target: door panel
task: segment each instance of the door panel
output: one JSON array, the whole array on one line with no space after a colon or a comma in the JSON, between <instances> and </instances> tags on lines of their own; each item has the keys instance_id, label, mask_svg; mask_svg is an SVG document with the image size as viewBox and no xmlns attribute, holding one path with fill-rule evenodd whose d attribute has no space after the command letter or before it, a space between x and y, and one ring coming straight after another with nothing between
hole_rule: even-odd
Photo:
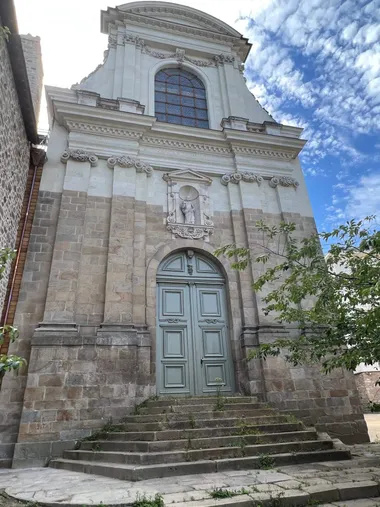
<instances>
[{"instance_id":1,"label":"door panel","mask_svg":"<svg viewBox=\"0 0 380 507\"><path fill-rule=\"evenodd\" d=\"M206 286L203 284L195 284L196 304L196 314L195 318L197 333L200 339L196 339L197 344L195 357L200 369L198 377L198 391L203 394L214 393L220 381L223 385L221 391L227 393L232 391L233 376L232 373L232 363L228 340L227 339L228 335L227 318L225 300L225 289L224 285Z\"/></svg>"},{"instance_id":2,"label":"door panel","mask_svg":"<svg viewBox=\"0 0 380 507\"><path fill-rule=\"evenodd\" d=\"M233 369L229 338L228 320L227 316L225 286L223 278L215 264L210 260L198 255L186 258L186 253L181 252L164 261L159 269L157 291L157 376L158 394L215 394L222 378L222 391L224 395L233 392Z\"/></svg>"},{"instance_id":3,"label":"door panel","mask_svg":"<svg viewBox=\"0 0 380 507\"><path fill-rule=\"evenodd\" d=\"M189 301L189 287L185 284L178 285L168 284L158 286L158 316L157 339L157 350L158 356L157 375L158 389L160 394L192 394L194 390L192 380L190 377L190 366L193 362L193 358L192 349L189 345L189 326L190 322Z\"/></svg>"}]
</instances>

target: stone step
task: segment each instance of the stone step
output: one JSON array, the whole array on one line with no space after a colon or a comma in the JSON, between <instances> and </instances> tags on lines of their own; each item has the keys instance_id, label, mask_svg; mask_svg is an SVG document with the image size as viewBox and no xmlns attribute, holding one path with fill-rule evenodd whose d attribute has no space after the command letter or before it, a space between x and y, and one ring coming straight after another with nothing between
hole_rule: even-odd
<instances>
[{"instance_id":1,"label":"stone step","mask_svg":"<svg viewBox=\"0 0 380 507\"><path fill-rule=\"evenodd\" d=\"M93 451L83 450L75 450L65 451L63 457L67 459L83 461L96 461L113 463L143 465L148 465L165 463L169 465L176 463L187 461L192 461L229 459L248 456L256 456L262 454L274 454L286 452L312 452L322 450L328 450L333 448L333 442L330 440L314 440L310 441L303 441L249 445L200 449L193 450L193 449L173 451L157 452L108 452L100 450Z\"/></svg>"},{"instance_id":2,"label":"stone step","mask_svg":"<svg viewBox=\"0 0 380 507\"><path fill-rule=\"evenodd\" d=\"M171 464L170 463L153 465L140 466L78 460L62 459L52 460L49 465L55 468L106 476L122 480L137 481L148 479L185 475L209 473L213 473L227 470L254 469L258 469L262 468L262 456L249 456L249 457L215 460L206 460L194 462L186 462ZM281 466L322 461L333 461L350 459L350 451L330 449L295 453L284 453L271 455L273 466Z\"/></svg>"},{"instance_id":3,"label":"stone step","mask_svg":"<svg viewBox=\"0 0 380 507\"><path fill-rule=\"evenodd\" d=\"M165 405L165 406L137 408L138 412L136 415L141 415L145 414L150 415L159 414L157 415L174 414L196 414L204 411L218 413L238 411L242 412L247 411L267 410L268 408L266 404L254 403L224 403L224 411L219 411L215 410L216 404L213 402L208 404L190 405L185 404L179 405Z\"/></svg>"},{"instance_id":4,"label":"stone step","mask_svg":"<svg viewBox=\"0 0 380 507\"><path fill-rule=\"evenodd\" d=\"M214 396L206 396L204 397L188 397L176 398L164 397L157 400L147 400L144 404L145 407L160 407L169 406L192 405L204 405L215 404L218 398ZM258 397L232 396L223 397L226 403L258 403Z\"/></svg>"},{"instance_id":5,"label":"stone step","mask_svg":"<svg viewBox=\"0 0 380 507\"><path fill-rule=\"evenodd\" d=\"M192 438L198 438L221 437L234 435L238 432L244 431L253 434L261 433L259 434L274 433L302 431L304 428L302 422L297 423L289 423L249 425L240 426L203 428L195 429L187 429L186 432ZM183 438L183 429L178 430L175 429L171 430L149 431L114 432L99 434L99 440L118 441L149 441L178 440Z\"/></svg>"},{"instance_id":6,"label":"stone step","mask_svg":"<svg viewBox=\"0 0 380 507\"><path fill-rule=\"evenodd\" d=\"M248 425L274 424L287 423L289 420L287 416L276 415L274 412L274 415L268 416L245 417L244 419L237 417L214 419L195 419L191 421L187 417L187 420L174 420L158 422L159 421L151 422L134 422L124 423L114 426L123 431L158 431L172 429L180 429L184 430L198 428L213 428L220 427L237 426L243 421Z\"/></svg>"},{"instance_id":7,"label":"stone step","mask_svg":"<svg viewBox=\"0 0 380 507\"><path fill-rule=\"evenodd\" d=\"M153 422L162 422L181 421L193 419L199 420L200 419L222 419L236 417L242 418L245 417L257 417L276 414L275 410L267 408L263 409L258 409L252 408L238 411L232 410L215 410L211 407L210 409L199 412L187 413L183 412L177 413L173 413L155 414L151 415L147 414L125 416L122 421L128 423Z\"/></svg>"},{"instance_id":8,"label":"stone step","mask_svg":"<svg viewBox=\"0 0 380 507\"><path fill-rule=\"evenodd\" d=\"M227 436L219 436L200 438L194 438L190 432L181 432L181 439L175 440L147 441L100 440L92 441L85 441L81 443L80 450L86 450L90 451L94 450L110 452L163 452L176 450L203 449L226 447L240 447L243 443L247 445L286 442L306 441L317 440L317 433L315 429L301 431L261 434L257 435L247 434L242 435L236 433L235 427L235 434Z\"/></svg>"}]
</instances>

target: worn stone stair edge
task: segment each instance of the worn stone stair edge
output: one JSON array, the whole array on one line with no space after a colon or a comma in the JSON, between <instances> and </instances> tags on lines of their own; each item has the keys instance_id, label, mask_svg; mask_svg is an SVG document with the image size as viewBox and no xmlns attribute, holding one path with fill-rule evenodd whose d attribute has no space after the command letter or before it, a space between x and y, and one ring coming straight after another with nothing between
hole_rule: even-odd
<instances>
[{"instance_id":1,"label":"worn stone stair edge","mask_svg":"<svg viewBox=\"0 0 380 507\"><path fill-rule=\"evenodd\" d=\"M219 507L253 507L259 504L265 507L270 507L275 499L277 507L301 506L305 506L313 501L319 501L325 503L329 503L339 501L346 501L365 498L376 498L380 496L380 492L379 483L372 481L340 483L329 486L324 485L308 487L303 490L284 490L284 496L279 496L270 492L254 493L251 495L241 495L230 498L216 500L212 498L208 499L175 503L170 505L177 507L213 507L216 505ZM83 507L83 502L79 503L55 502L46 502L39 500L37 504L49 507ZM133 503L129 502L107 503L100 498L94 505L101 503L108 507L133 507ZM14 496L6 490L3 495L17 501L24 501L30 503L30 500L21 496ZM225 488L231 490L237 488Z\"/></svg>"}]
</instances>

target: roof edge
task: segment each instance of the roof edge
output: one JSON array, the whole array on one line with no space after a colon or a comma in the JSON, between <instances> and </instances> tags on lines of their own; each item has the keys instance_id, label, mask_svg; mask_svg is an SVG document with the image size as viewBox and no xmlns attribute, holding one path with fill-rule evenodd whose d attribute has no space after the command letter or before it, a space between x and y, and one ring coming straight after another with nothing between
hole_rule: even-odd
<instances>
[{"instance_id":1,"label":"roof edge","mask_svg":"<svg viewBox=\"0 0 380 507\"><path fill-rule=\"evenodd\" d=\"M27 71L21 40L18 29L17 17L13 0L1 0L0 5L0 16L1 24L8 27L11 33L7 43L7 47L16 89L27 137L30 142L37 145L39 141L37 131L37 125Z\"/></svg>"}]
</instances>

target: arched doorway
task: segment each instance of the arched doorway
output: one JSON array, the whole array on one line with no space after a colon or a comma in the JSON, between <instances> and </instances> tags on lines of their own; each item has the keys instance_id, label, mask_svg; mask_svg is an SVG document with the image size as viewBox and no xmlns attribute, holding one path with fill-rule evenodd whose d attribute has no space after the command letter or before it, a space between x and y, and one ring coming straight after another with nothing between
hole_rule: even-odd
<instances>
[{"instance_id":1,"label":"arched doorway","mask_svg":"<svg viewBox=\"0 0 380 507\"><path fill-rule=\"evenodd\" d=\"M225 394L234 392L234 374L230 347L228 315L226 301L226 289L225 278L216 263L209 258L191 250L187 250L174 253L162 261L157 271L157 390L159 395L202 395L215 394L219 385L223 384L221 391Z\"/></svg>"}]
</instances>

